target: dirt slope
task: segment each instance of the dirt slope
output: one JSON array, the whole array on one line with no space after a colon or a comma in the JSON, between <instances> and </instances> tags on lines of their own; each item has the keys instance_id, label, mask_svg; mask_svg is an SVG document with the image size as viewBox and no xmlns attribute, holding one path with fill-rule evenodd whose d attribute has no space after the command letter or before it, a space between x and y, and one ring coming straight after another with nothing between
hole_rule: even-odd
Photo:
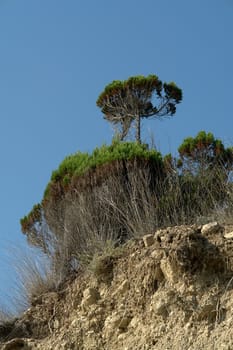
<instances>
[{"instance_id":1,"label":"dirt slope","mask_svg":"<svg viewBox=\"0 0 233 350\"><path fill-rule=\"evenodd\" d=\"M146 236L141 239L128 242L122 249L99 258L93 263L92 272L80 274L63 285L59 291L48 293L37 298L30 309L25 312L22 318L0 329L0 335L4 342L0 347L3 350L23 349L84 350L147 350L167 349L178 350L211 349L222 350L233 349L233 235L233 227L227 226L223 227L214 222L201 227L193 226L171 227Z\"/></svg>"}]
</instances>

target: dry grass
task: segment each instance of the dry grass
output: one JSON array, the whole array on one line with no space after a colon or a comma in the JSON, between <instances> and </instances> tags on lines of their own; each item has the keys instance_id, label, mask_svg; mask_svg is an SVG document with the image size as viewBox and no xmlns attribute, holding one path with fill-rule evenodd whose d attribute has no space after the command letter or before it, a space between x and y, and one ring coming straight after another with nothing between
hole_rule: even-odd
<instances>
[{"instance_id":1,"label":"dry grass","mask_svg":"<svg viewBox=\"0 0 233 350\"><path fill-rule=\"evenodd\" d=\"M11 248L11 253L12 259L11 264L13 265L16 275L14 283L14 293L12 293L10 303L13 315L18 316L33 303L34 299L46 292L57 289L57 275L56 278L51 267L51 263L48 257L34 249L22 247L17 247Z\"/></svg>"},{"instance_id":2,"label":"dry grass","mask_svg":"<svg viewBox=\"0 0 233 350\"><path fill-rule=\"evenodd\" d=\"M152 190L150 186L151 181L147 170L137 169L137 171L132 171L127 174L127 181L122 181L122 177L116 176L112 176L108 178L99 186L80 192L69 194L58 207L54 208L47 213L47 217L49 221L56 222L56 226L60 221L56 244L53 248L54 253L53 260L56 271L65 275L70 271L78 267L87 265L92 259L94 255L106 250L106 244L110 242L113 247L117 246L129 239L133 237L140 236L146 232L151 232L156 226L156 218L153 214L155 209L156 199L152 194Z\"/></svg>"}]
</instances>

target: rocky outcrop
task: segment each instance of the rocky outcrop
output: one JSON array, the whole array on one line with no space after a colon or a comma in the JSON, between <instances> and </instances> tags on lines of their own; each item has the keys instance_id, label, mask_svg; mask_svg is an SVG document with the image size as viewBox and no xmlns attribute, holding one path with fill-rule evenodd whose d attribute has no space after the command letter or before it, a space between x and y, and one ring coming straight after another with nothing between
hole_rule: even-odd
<instances>
[{"instance_id":1,"label":"rocky outcrop","mask_svg":"<svg viewBox=\"0 0 233 350\"><path fill-rule=\"evenodd\" d=\"M232 349L233 329L233 276L233 228L213 222L203 226L187 226L171 227L148 234L140 239L128 241L119 252L100 259L100 263L96 262L98 269L77 275L75 279L67 282L59 290L48 293L35 299L31 308L25 312L20 319L14 321L8 333L0 333L2 340L1 350L27 349L62 350L152 350L163 349L182 350L217 349L228 350ZM104 269L106 262L111 262L111 269ZM105 270L108 276L104 278Z\"/></svg>"}]
</instances>

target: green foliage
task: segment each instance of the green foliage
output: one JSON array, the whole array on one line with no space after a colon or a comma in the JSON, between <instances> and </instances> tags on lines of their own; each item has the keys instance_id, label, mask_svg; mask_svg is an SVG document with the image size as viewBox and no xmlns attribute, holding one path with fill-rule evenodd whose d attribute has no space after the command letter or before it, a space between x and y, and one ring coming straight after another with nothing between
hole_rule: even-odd
<instances>
[{"instance_id":1,"label":"green foliage","mask_svg":"<svg viewBox=\"0 0 233 350\"><path fill-rule=\"evenodd\" d=\"M90 155L87 153L78 152L73 155L71 155L65 158L57 170L53 171L51 178L51 182L56 182L62 180L67 183L73 175L75 172L79 174L80 175L84 173L90 166Z\"/></svg>"},{"instance_id":2,"label":"green foliage","mask_svg":"<svg viewBox=\"0 0 233 350\"><path fill-rule=\"evenodd\" d=\"M179 165L190 168L191 164L194 166L196 171L201 171L205 168L212 168L217 165L221 168L227 170L231 169L233 162L233 148L225 148L225 147L220 139L216 139L212 133L207 133L204 131L200 131L194 138L190 137L186 138L178 149L180 156Z\"/></svg>"},{"instance_id":3,"label":"green foliage","mask_svg":"<svg viewBox=\"0 0 233 350\"><path fill-rule=\"evenodd\" d=\"M142 140L140 138L141 126L140 122L142 118L146 118L154 116L159 117L169 115L174 115L176 111L176 104L180 103L182 99L182 90L176 86L175 82L168 83L164 83L155 75L150 75L146 77L142 76L131 77L128 79L123 81L115 80L106 86L103 92L99 96L96 103L98 107L100 107L105 119L109 121L119 128L120 139L122 140L127 136L133 121L136 125L136 139L138 143Z\"/></svg>"},{"instance_id":4,"label":"green foliage","mask_svg":"<svg viewBox=\"0 0 233 350\"><path fill-rule=\"evenodd\" d=\"M162 87L162 83L156 75L149 75L148 77L140 76L131 77L128 79L123 81L115 80L106 86L103 92L99 96L96 103L100 108L104 108L105 104L109 101L110 98L124 98L129 90L131 91L133 97L137 98L135 99L150 98L155 90L160 97ZM102 110L103 112L106 110Z\"/></svg>"},{"instance_id":5,"label":"green foliage","mask_svg":"<svg viewBox=\"0 0 233 350\"><path fill-rule=\"evenodd\" d=\"M165 97L170 100L174 100L177 103L181 102L182 98L182 90L179 88L177 86L174 82L169 82L171 83L164 83L163 88L164 86Z\"/></svg>"},{"instance_id":6,"label":"green foliage","mask_svg":"<svg viewBox=\"0 0 233 350\"><path fill-rule=\"evenodd\" d=\"M50 182L45 192L45 197L49 196L49 187L54 183L59 182L64 185L68 185L71 181L74 176L78 177L83 175L90 170L107 163L118 160L129 160L135 158L141 158L149 160L153 160L162 163L162 158L160 153L155 150L150 150L147 145L130 142L120 142L115 140L110 146L104 145L102 147L94 149L92 154L78 152L65 158L58 168L57 170L53 171Z\"/></svg>"}]
</instances>

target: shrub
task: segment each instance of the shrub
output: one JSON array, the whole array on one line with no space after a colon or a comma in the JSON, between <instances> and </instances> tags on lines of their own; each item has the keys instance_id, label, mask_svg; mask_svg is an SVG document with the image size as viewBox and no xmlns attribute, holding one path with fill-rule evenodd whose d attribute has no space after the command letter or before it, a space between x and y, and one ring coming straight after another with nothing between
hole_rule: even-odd
<instances>
[{"instance_id":1,"label":"shrub","mask_svg":"<svg viewBox=\"0 0 233 350\"><path fill-rule=\"evenodd\" d=\"M115 161L131 160L135 158L142 158L151 161L162 162L162 158L160 154L155 150L149 150L147 145L130 142L119 142L115 140L110 146L104 145L100 148L96 148L91 154L78 152L65 158L63 162L60 165L57 170L53 171L50 181L45 191L44 199L48 198L52 191L58 183L64 192L70 188L67 185L71 184L72 180L82 176L102 165L111 163Z\"/></svg>"},{"instance_id":2,"label":"shrub","mask_svg":"<svg viewBox=\"0 0 233 350\"><path fill-rule=\"evenodd\" d=\"M133 224L126 220L127 214L130 210L128 203L132 191L135 198L132 200L138 202L143 200L144 193L138 192L142 185L148 187L148 191L154 191L163 175L163 164L161 155L155 150L150 150L147 145L135 143L115 141L109 146L104 145L96 149L90 154L79 152L66 158L52 175L41 204L35 205L29 215L21 220L22 231L26 234L29 243L42 249L53 260L53 268L57 274L65 276L70 270L75 268L83 255L91 256L100 250L108 239L118 243L125 240L127 236L131 237L134 231ZM142 171L145 171L146 176L142 176Z\"/></svg>"},{"instance_id":3,"label":"shrub","mask_svg":"<svg viewBox=\"0 0 233 350\"><path fill-rule=\"evenodd\" d=\"M34 207L31 213L21 221L22 228L30 243L42 249L51 259L51 267L56 280L60 281L73 271L81 267L85 267L92 261L96 261L96 275L101 268L102 261L94 259L100 252L104 252L107 242L111 242L112 246L116 247L132 237L139 237L144 234L152 232L161 227L183 224L191 224L196 222L199 217L206 217L232 208L232 187L228 179L231 169L229 159L230 149L227 149L228 164L215 161L214 155L219 153L207 147L209 141L213 142L214 138L210 138L209 134L201 134L203 144L209 149L202 152L208 158L199 157L200 153L185 154L183 146L180 159L175 159L168 155L162 158L158 152L138 143L116 142L109 146L105 145L94 150L91 155L78 153L66 158L52 176L42 203ZM199 150L203 147L198 143ZM205 136L208 141L204 142Z\"/></svg>"}]
</instances>

